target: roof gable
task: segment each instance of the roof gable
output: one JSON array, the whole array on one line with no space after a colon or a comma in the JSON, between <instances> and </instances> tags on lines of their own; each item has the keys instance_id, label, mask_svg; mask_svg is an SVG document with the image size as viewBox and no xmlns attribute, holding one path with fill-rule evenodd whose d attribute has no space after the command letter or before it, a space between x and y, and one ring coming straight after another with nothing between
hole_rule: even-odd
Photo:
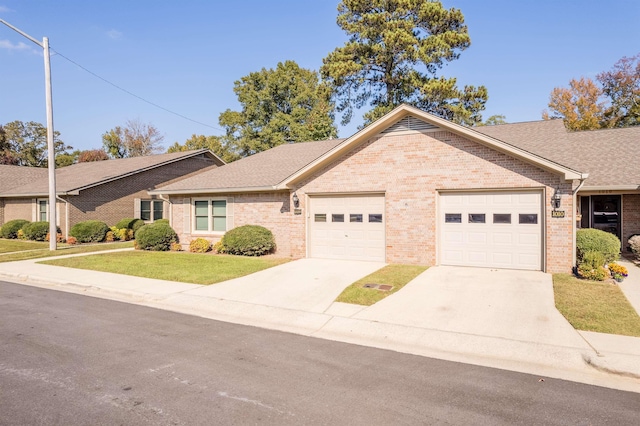
<instances>
[{"instance_id":1,"label":"roof gable","mask_svg":"<svg viewBox=\"0 0 640 426\"><path fill-rule=\"evenodd\" d=\"M389 129L397 129L417 131L448 131L466 138L551 172L562 175L566 180L579 179L585 179L588 175L553 161L470 128L459 125L425 112L409 105L404 104L397 107L392 111L358 132L318 158L283 182L279 187L283 189L312 174L368 140L375 135L383 133ZM423 124L415 123L422 120ZM402 125L406 119L407 125ZM414 128L406 128L410 125Z\"/></svg>"}]
</instances>

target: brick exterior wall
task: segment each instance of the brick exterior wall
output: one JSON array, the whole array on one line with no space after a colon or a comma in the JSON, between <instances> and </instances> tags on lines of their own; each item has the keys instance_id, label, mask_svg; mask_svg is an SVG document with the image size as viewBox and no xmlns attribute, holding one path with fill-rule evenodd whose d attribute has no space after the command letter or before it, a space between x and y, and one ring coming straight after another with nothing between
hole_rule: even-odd
<instances>
[{"instance_id":1,"label":"brick exterior wall","mask_svg":"<svg viewBox=\"0 0 640 426\"><path fill-rule=\"evenodd\" d=\"M69 221L69 229L79 222L87 220L101 220L112 226L121 219L134 216L135 198L146 199L158 198L149 196L147 191L185 178L208 169L216 167L211 161L196 157L192 157L175 162L81 191L79 196L66 196L60 197L68 201ZM5 220L20 219L32 220L32 198L7 198L5 202ZM66 205L58 201L59 223L63 234L66 233ZM96 162L96 168L101 165Z\"/></svg>"},{"instance_id":2,"label":"brick exterior wall","mask_svg":"<svg viewBox=\"0 0 640 426\"><path fill-rule=\"evenodd\" d=\"M628 246L628 238L634 234L640 234L640 194L624 194L622 197L622 250L627 252Z\"/></svg>"},{"instance_id":3,"label":"brick exterior wall","mask_svg":"<svg viewBox=\"0 0 640 426\"><path fill-rule=\"evenodd\" d=\"M544 227L546 235L545 263L547 272L568 272L572 268L574 207L571 194L572 184L561 177L448 132L425 134L413 132L377 136L364 143L314 175L297 184L290 193L238 194L225 195L233 198L234 227L244 224L259 224L271 230L276 237L279 256L306 257L306 232L307 194L339 194L363 192L384 192L386 200L386 261L433 265L437 263L437 206L439 190L508 189L544 189ZM183 218L190 205L183 205L183 196L172 197L172 224L185 248L195 235L185 232ZM562 192L562 209L567 213L565 218L551 218L550 200L557 186ZM295 190L300 199L301 215L294 214L290 197ZM214 243L221 236L201 235Z\"/></svg>"},{"instance_id":4,"label":"brick exterior wall","mask_svg":"<svg viewBox=\"0 0 640 426\"><path fill-rule=\"evenodd\" d=\"M374 191L386 192L386 262L403 262L433 265L437 263L437 198L439 190L509 189L545 188L544 202L546 243L545 258L546 270L550 272L568 272L572 265L573 242L572 233L574 210L570 193L572 184L551 173L448 132L439 132L428 134L417 133L391 134L372 138L340 159L293 188L301 199L301 207L306 210L304 194L323 194ZM292 257L304 257L306 253L306 232L305 215L292 217ZM551 218L550 200L556 186L562 191L562 209L567 213L565 219Z\"/></svg>"},{"instance_id":5,"label":"brick exterior wall","mask_svg":"<svg viewBox=\"0 0 640 426\"><path fill-rule=\"evenodd\" d=\"M268 193L221 194L199 194L193 198L227 198L227 229L249 224L263 226L273 232L277 247L276 252L279 256L290 257L292 252L290 243L291 217L289 192L270 192ZM216 234L200 233L196 231L191 231L192 225L191 204L192 198L188 196L171 196L172 226L179 235L183 249L188 250L189 243L195 238L204 238L213 243L220 240L223 234ZM190 217L189 224L185 230L185 213Z\"/></svg>"}]
</instances>

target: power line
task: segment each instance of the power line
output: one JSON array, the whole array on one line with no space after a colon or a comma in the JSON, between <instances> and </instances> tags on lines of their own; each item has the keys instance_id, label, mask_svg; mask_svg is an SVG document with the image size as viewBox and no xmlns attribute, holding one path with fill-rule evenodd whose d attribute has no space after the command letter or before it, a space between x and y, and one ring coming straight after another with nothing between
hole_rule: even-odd
<instances>
[{"instance_id":1,"label":"power line","mask_svg":"<svg viewBox=\"0 0 640 426\"><path fill-rule=\"evenodd\" d=\"M223 131L221 128L203 123L176 112L168 109L164 107L139 96L131 92L104 78L88 69L76 62L65 56L59 52L51 48L54 53L88 73L97 78L121 91L142 101L155 107L177 116L184 119L192 122L209 128L218 130Z\"/></svg>"}]
</instances>

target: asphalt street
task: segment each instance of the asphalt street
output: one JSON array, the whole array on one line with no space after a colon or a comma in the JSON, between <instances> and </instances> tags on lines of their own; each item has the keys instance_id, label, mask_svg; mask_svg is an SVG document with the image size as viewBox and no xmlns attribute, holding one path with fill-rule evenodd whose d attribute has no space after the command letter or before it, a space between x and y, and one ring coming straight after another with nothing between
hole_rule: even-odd
<instances>
[{"instance_id":1,"label":"asphalt street","mask_svg":"<svg viewBox=\"0 0 640 426\"><path fill-rule=\"evenodd\" d=\"M0 282L0 425L48 425L155 424L159 425L226 424L465 424L636 425L640 410L639 394L537 376L426 358L412 355L226 323L144 307L10 283Z\"/></svg>"}]
</instances>

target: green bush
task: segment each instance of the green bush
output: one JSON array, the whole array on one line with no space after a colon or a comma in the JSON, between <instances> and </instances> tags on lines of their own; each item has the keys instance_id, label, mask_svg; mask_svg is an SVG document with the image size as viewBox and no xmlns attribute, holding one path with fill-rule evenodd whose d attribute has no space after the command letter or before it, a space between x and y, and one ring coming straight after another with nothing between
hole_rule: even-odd
<instances>
[{"instance_id":1,"label":"green bush","mask_svg":"<svg viewBox=\"0 0 640 426\"><path fill-rule=\"evenodd\" d=\"M189 245L189 251L195 253L205 253L211 250L211 243L208 241L202 238L198 238L196 239L191 241Z\"/></svg>"},{"instance_id":2,"label":"green bush","mask_svg":"<svg viewBox=\"0 0 640 426\"><path fill-rule=\"evenodd\" d=\"M153 222L156 223L167 223L165 224L169 225L169 220L167 219L159 219Z\"/></svg>"},{"instance_id":3,"label":"green bush","mask_svg":"<svg viewBox=\"0 0 640 426\"><path fill-rule=\"evenodd\" d=\"M178 241L177 233L166 223L152 223L142 226L135 234L137 248L142 250L159 251L170 251L172 244Z\"/></svg>"},{"instance_id":4,"label":"green bush","mask_svg":"<svg viewBox=\"0 0 640 426\"><path fill-rule=\"evenodd\" d=\"M36 241L43 241L47 240L47 236L49 232L49 222L34 222L26 224L22 227L22 229L25 238L29 240ZM57 234L61 234L60 228L56 226Z\"/></svg>"},{"instance_id":5,"label":"green bush","mask_svg":"<svg viewBox=\"0 0 640 426\"><path fill-rule=\"evenodd\" d=\"M76 238L78 242L82 243L95 242L102 242L105 238L107 233L110 230L107 224L101 221L93 220L89 220L82 222L80 222L73 226L70 231L70 235Z\"/></svg>"},{"instance_id":6,"label":"green bush","mask_svg":"<svg viewBox=\"0 0 640 426\"><path fill-rule=\"evenodd\" d=\"M135 233L140 227L144 226L145 222L143 220L134 218L127 218L120 220L115 226L115 228L120 229L132 229Z\"/></svg>"},{"instance_id":7,"label":"green bush","mask_svg":"<svg viewBox=\"0 0 640 426\"><path fill-rule=\"evenodd\" d=\"M592 251L596 251L601 253L604 257L603 265L606 263L612 262L618 259L621 246L620 240L614 235L610 233L596 229L578 229L576 237L578 264L582 263L583 254Z\"/></svg>"},{"instance_id":8,"label":"green bush","mask_svg":"<svg viewBox=\"0 0 640 426\"><path fill-rule=\"evenodd\" d=\"M22 229L26 224L31 223L27 220L18 219L12 220L8 222L3 225L0 231L0 238L13 239L19 238L17 237L18 231Z\"/></svg>"},{"instance_id":9,"label":"green bush","mask_svg":"<svg viewBox=\"0 0 640 426\"><path fill-rule=\"evenodd\" d=\"M269 230L261 226L253 225L245 225L233 229L227 232L222 239L222 244L226 253L238 255L255 256L259 256L267 254L275 250L276 246L273 235Z\"/></svg>"}]
</instances>

